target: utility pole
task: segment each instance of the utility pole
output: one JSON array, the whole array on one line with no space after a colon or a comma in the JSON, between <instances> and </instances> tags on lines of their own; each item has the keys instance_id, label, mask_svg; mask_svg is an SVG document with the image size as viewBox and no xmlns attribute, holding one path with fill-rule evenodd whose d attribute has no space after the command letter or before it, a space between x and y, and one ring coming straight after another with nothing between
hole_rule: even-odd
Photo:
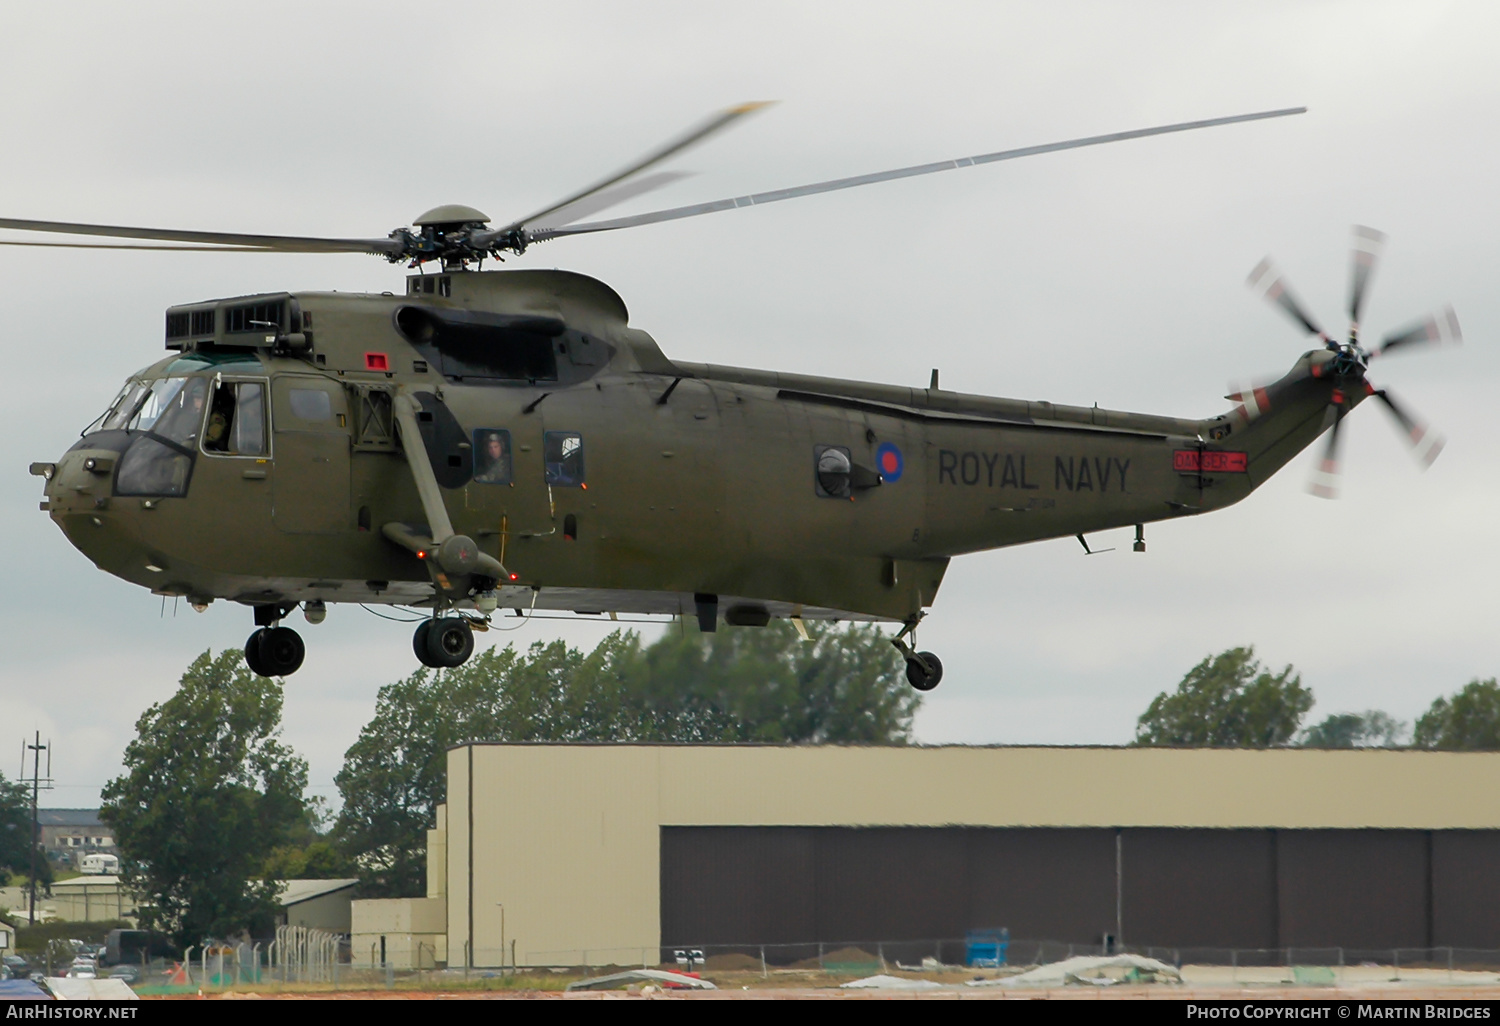
<instances>
[{"instance_id":1,"label":"utility pole","mask_svg":"<svg viewBox=\"0 0 1500 1026\"><path fill-rule=\"evenodd\" d=\"M33 743L24 747L33 753L33 772L32 832L31 837L29 904L29 925L36 926L37 850L39 846L39 829L38 800L41 778L40 774L41 752L48 751L48 780L50 788L50 744L42 746L38 730Z\"/></svg>"}]
</instances>

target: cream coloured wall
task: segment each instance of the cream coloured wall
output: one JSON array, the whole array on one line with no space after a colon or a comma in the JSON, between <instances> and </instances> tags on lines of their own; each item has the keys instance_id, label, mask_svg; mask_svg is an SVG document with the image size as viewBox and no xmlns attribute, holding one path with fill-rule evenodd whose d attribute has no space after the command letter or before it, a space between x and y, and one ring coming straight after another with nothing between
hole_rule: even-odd
<instances>
[{"instance_id":1,"label":"cream coloured wall","mask_svg":"<svg viewBox=\"0 0 1500 1026\"><path fill-rule=\"evenodd\" d=\"M385 960L397 968L429 968L447 961L446 904L441 898L418 898L414 899L367 899L354 901L351 906L351 960L353 964L367 966L379 964L381 939L385 941Z\"/></svg>"},{"instance_id":2,"label":"cream coloured wall","mask_svg":"<svg viewBox=\"0 0 1500 1026\"><path fill-rule=\"evenodd\" d=\"M427 831L426 872L427 897L441 899L446 897L447 854L446 847L446 805L439 804L435 810L435 828Z\"/></svg>"},{"instance_id":3,"label":"cream coloured wall","mask_svg":"<svg viewBox=\"0 0 1500 1026\"><path fill-rule=\"evenodd\" d=\"M672 825L1012 826L1109 827L1500 829L1500 753L1446 753L1382 750L1213 750L1209 749L566 745L470 745L450 751L447 819L448 936L452 965L464 965L465 943L473 939L472 965L498 966L514 940L519 964L654 962L660 941L659 829Z\"/></svg>"},{"instance_id":4,"label":"cream coloured wall","mask_svg":"<svg viewBox=\"0 0 1500 1026\"><path fill-rule=\"evenodd\" d=\"M52 903L57 919L73 921L101 921L133 918L136 913L136 905L132 896L124 891L118 877L110 875L76 877L52 884Z\"/></svg>"}]
</instances>

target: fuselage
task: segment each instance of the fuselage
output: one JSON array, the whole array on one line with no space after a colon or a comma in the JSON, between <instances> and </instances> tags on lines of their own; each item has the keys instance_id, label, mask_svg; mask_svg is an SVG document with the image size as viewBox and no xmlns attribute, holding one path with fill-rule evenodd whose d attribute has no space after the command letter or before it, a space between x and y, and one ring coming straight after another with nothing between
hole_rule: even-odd
<instances>
[{"instance_id":1,"label":"fuselage","mask_svg":"<svg viewBox=\"0 0 1500 1026\"><path fill-rule=\"evenodd\" d=\"M421 445L454 530L473 539L508 572L493 586L501 606L599 613L689 611L707 595L727 614L911 621L933 602L949 559L964 553L1205 512L1242 499L1324 430L1333 381L1313 375L1320 354L1307 354L1277 386L1271 412L1253 420L1232 412L1198 421L670 361L644 332L628 327L623 302L601 282L564 272L520 271L414 276L404 296L307 293L193 304L168 312L169 357L134 375L114 407L55 464L47 464L47 510L73 543L104 570L164 595L280 606L313 601L464 605L472 588L442 585L425 561L390 541L385 525L428 523L408 459L414 454L390 412L397 395L416 402Z\"/></svg>"}]
</instances>

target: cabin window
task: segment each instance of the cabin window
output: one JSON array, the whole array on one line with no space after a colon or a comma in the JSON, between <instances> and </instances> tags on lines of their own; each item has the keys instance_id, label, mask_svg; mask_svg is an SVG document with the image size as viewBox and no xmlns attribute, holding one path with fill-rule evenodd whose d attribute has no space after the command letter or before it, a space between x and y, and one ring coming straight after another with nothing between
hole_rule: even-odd
<instances>
[{"instance_id":1,"label":"cabin window","mask_svg":"<svg viewBox=\"0 0 1500 1026\"><path fill-rule=\"evenodd\" d=\"M505 429L483 428L473 431L473 447L475 472L474 481L485 484L508 485L512 483L512 454L510 433Z\"/></svg>"},{"instance_id":2,"label":"cabin window","mask_svg":"<svg viewBox=\"0 0 1500 1026\"><path fill-rule=\"evenodd\" d=\"M583 444L581 434L574 432L550 431L544 433L544 455L546 479L548 484L566 487L586 487Z\"/></svg>"},{"instance_id":3,"label":"cabin window","mask_svg":"<svg viewBox=\"0 0 1500 1026\"><path fill-rule=\"evenodd\" d=\"M333 415L330 394L322 389L306 389L293 387L288 390L288 404L292 416L303 421L315 422L331 420Z\"/></svg>"}]
</instances>

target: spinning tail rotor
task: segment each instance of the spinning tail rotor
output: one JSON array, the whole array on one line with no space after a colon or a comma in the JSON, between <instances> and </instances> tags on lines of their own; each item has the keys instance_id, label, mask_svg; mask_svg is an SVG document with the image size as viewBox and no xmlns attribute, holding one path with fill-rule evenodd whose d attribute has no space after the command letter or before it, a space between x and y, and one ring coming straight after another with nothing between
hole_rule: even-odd
<instances>
[{"instance_id":1,"label":"spinning tail rotor","mask_svg":"<svg viewBox=\"0 0 1500 1026\"><path fill-rule=\"evenodd\" d=\"M1284 278L1267 257L1250 274L1247 283L1292 320L1303 331L1320 339L1328 356L1313 362L1310 373L1316 378L1332 378L1334 386L1325 419L1326 438L1323 453L1307 489L1319 497L1337 498L1340 477L1339 446L1342 421L1355 404L1366 397L1376 398L1401 429L1411 449L1423 467L1432 465L1445 441L1385 390L1377 388L1365 378L1369 361L1393 350L1461 342L1461 331L1451 305L1417 323L1386 335L1375 347L1367 349L1359 341L1361 317L1386 236L1373 228L1354 226L1348 306L1349 328L1346 341L1338 341L1325 332L1291 291ZM1240 404L1241 416L1248 421L1268 409L1270 402L1265 389L1240 388L1229 396Z\"/></svg>"}]
</instances>

